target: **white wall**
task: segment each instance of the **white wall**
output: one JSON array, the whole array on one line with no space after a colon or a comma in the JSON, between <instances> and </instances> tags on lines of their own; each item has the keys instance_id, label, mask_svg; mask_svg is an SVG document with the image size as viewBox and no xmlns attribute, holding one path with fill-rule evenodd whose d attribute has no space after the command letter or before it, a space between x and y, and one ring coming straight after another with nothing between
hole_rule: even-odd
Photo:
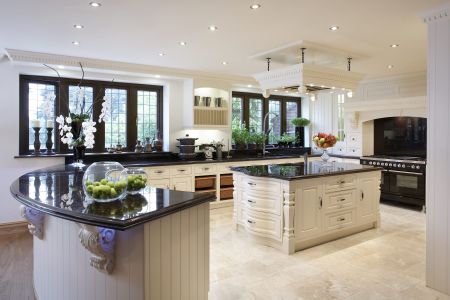
<instances>
[{"instance_id":1,"label":"white wall","mask_svg":"<svg viewBox=\"0 0 450 300\"><path fill-rule=\"evenodd\" d=\"M428 286L450 295L450 229L449 225L450 213L450 203L449 199L450 191L450 157L449 153L450 143L450 88L450 2L444 6L427 14L425 19L428 24L428 114L427 177L426 191L427 213L427 269L426 282Z\"/></svg>"}]
</instances>

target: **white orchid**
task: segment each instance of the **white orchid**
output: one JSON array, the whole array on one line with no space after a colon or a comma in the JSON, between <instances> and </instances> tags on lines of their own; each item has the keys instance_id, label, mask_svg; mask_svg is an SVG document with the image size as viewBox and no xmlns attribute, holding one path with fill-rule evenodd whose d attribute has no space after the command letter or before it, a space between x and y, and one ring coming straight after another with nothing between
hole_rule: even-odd
<instances>
[{"instance_id":1,"label":"white orchid","mask_svg":"<svg viewBox=\"0 0 450 300\"><path fill-rule=\"evenodd\" d=\"M101 113L99 117L99 123L103 122L101 121L107 122L109 119L111 115L111 100L109 97L105 96L103 97L102 108Z\"/></svg>"},{"instance_id":2,"label":"white orchid","mask_svg":"<svg viewBox=\"0 0 450 300\"><path fill-rule=\"evenodd\" d=\"M83 132L85 136L85 138L84 145L88 148L93 148L93 147L95 143L95 138L94 133L97 131L95 127L96 123L97 122L90 121L86 121L82 123Z\"/></svg>"}]
</instances>

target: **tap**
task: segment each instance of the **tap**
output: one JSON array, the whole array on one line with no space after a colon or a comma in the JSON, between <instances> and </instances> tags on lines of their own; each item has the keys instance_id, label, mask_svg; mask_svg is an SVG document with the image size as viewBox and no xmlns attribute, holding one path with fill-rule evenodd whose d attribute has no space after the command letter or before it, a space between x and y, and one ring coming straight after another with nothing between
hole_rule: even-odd
<instances>
[{"instance_id":1,"label":"tap","mask_svg":"<svg viewBox=\"0 0 450 300\"><path fill-rule=\"evenodd\" d=\"M268 136L268 131L266 134L266 123L267 117L271 114L275 115L275 117L278 117L278 114L271 112L267 112L269 113L266 113L263 119L263 133L266 139ZM266 140L265 138L263 145L263 154L262 152L263 157L264 157L266 153L270 153L266 151ZM270 133L270 130L269 131Z\"/></svg>"}]
</instances>

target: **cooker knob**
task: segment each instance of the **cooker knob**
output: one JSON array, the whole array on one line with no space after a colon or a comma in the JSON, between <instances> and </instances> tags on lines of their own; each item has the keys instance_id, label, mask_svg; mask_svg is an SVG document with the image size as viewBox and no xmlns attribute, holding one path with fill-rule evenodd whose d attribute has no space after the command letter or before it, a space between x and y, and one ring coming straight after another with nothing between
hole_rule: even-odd
<instances>
[{"instance_id":1,"label":"cooker knob","mask_svg":"<svg viewBox=\"0 0 450 300\"><path fill-rule=\"evenodd\" d=\"M392 167L392 163L389 163L389 167Z\"/></svg>"},{"instance_id":2,"label":"cooker knob","mask_svg":"<svg viewBox=\"0 0 450 300\"><path fill-rule=\"evenodd\" d=\"M397 167L397 163L396 165L394 162L393 167Z\"/></svg>"},{"instance_id":3,"label":"cooker knob","mask_svg":"<svg viewBox=\"0 0 450 300\"><path fill-rule=\"evenodd\" d=\"M400 167L405 168L406 167L405 164L401 164L403 165Z\"/></svg>"}]
</instances>

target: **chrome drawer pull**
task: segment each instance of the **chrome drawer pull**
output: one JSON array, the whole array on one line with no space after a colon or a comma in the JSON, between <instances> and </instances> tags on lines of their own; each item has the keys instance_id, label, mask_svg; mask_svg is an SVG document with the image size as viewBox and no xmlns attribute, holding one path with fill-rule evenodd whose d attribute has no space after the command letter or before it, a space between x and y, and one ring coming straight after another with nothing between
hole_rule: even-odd
<instances>
[{"instance_id":1,"label":"chrome drawer pull","mask_svg":"<svg viewBox=\"0 0 450 300\"><path fill-rule=\"evenodd\" d=\"M211 168L206 167L202 169L205 171L207 171Z\"/></svg>"},{"instance_id":2,"label":"chrome drawer pull","mask_svg":"<svg viewBox=\"0 0 450 300\"><path fill-rule=\"evenodd\" d=\"M179 169L178 171L181 172L185 172L187 170L183 169Z\"/></svg>"},{"instance_id":3,"label":"chrome drawer pull","mask_svg":"<svg viewBox=\"0 0 450 300\"><path fill-rule=\"evenodd\" d=\"M344 198L343 198L338 201L342 201L340 202L347 200Z\"/></svg>"},{"instance_id":4,"label":"chrome drawer pull","mask_svg":"<svg viewBox=\"0 0 450 300\"><path fill-rule=\"evenodd\" d=\"M256 202L249 199L247 201L250 203L254 203Z\"/></svg>"},{"instance_id":5,"label":"chrome drawer pull","mask_svg":"<svg viewBox=\"0 0 450 300\"><path fill-rule=\"evenodd\" d=\"M248 182L248 185L255 186L256 184L252 182Z\"/></svg>"},{"instance_id":6,"label":"chrome drawer pull","mask_svg":"<svg viewBox=\"0 0 450 300\"><path fill-rule=\"evenodd\" d=\"M341 222L339 221L345 221L345 217L340 217L342 218L338 218L337 221Z\"/></svg>"},{"instance_id":7,"label":"chrome drawer pull","mask_svg":"<svg viewBox=\"0 0 450 300\"><path fill-rule=\"evenodd\" d=\"M248 223L252 224L256 223L254 221L248 220L247 221Z\"/></svg>"},{"instance_id":8,"label":"chrome drawer pull","mask_svg":"<svg viewBox=\"0 0 450 300\"><path fill-rule=\"evenodd\" d=\"M323 205L322 197L320 196L319 195L320 205L319 209L321 209Z\"/></svg>"},{"instance_id":9,"label":"chrome drawer pull","mask_svg":"<svg viewBox=\"0 0 450 300\"><path fill-rule=\"evenodd\" d=\"M155 173L160 174L164 172L165 171L159 170L157 171L155 171Z\"/></svg>"},{"instance_id":10,"label":"chrome drawer pull","mask_svg":"<svg viewBox=\"0 0 450 300\"><path fill-rule=\"evenodd\" d=\"M339 183L337 184L343 184L347 181L343 180L341 180L337 182Z\"/></svg>"}]
</instances>

